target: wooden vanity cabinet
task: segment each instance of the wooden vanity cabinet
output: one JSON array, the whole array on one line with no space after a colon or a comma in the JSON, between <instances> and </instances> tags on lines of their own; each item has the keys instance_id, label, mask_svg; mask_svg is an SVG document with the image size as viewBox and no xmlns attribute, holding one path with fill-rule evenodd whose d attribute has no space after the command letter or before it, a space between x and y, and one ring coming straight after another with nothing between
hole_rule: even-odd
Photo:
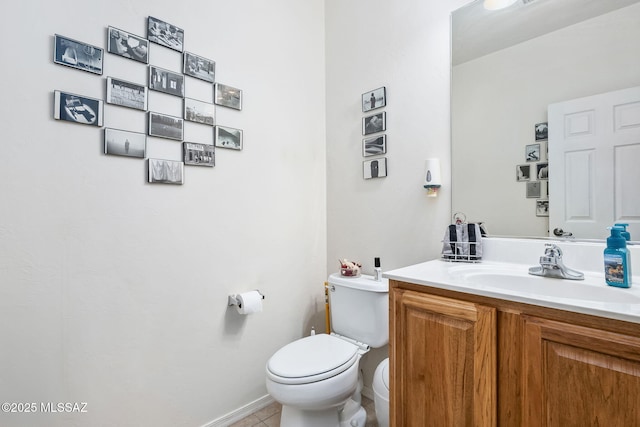
<instances>
[{"instance_id":1,"label":"wooden vanity cabinet","mask_svg":"<svg viewBox=\"0 0 640 427\"><path fill-rule=\"evenodd\" d=\"M591 426L624 427L640 426L640 325L632 323L461 293L390 280L390 424L395 427L460 426L548 427Z\"/></svg>"}]
</instances>

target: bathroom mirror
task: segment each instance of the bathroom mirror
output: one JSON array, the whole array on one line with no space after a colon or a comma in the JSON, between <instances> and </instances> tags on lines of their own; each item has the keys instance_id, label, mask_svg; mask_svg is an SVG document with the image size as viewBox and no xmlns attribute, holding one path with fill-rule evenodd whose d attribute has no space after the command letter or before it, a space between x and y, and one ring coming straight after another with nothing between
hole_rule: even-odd
<instances>
[{"instance_id":1,"label":"bathroom mirror","mask_svg":"<svg viewBox=\"0 0 640 427\"><path fill-rule=\"evenodd\" d=\"M513 5L500 11L486 11L481 0L476 0L452 13L452 71L451 104L452 166L452 213L463 212L469 222L484 222L489 235L523 237L553 237L554 224L549 224L549 212L555 208L548 203L548 185L554 174L553 168L548 168L547 176L538 172L548 161L546 131L547 105L640 85L640 4L640 0L520 0ZM608 230L596 227L588 232L572 236L581 239L604 239L608 234Z\"/></svg>"}]
</instances>

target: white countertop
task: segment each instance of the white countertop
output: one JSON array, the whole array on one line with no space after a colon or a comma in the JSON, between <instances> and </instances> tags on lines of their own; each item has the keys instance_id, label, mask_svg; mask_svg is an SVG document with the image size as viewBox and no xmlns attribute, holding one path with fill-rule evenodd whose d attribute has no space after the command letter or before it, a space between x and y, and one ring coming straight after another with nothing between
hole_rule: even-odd
<instances>
[{"instance_id":1,"label":"white countertop","mask_svg":"<svg viewBox=\"0 0 640 427\"><path fill-rule=\"evenodd\" d=\"M623 288L608 286L604 279L603 266L601 271L580 269L585 273L585 281L557 279L528 275L528 269L536 264L537 258L533 258L531 263L496 261L503 255L492 248L492 258L476 264L447 262L439 259L384 272L382 276L390 279L454 291L592 315L608 318L640 323L640 277L633 276L635 287ZM510 254L520 251L516 248L499 241L490 245L508 247ZM485 272L490 273L489 280L478 280ZM571 259L577 258L577 249L573 247ZM538 257L545 251L536 247ZM496 278L496 286L491 283L491 277ZM595 248L600 254L604 246ZM526 253L526 259L531 258L531 253ZM585 258L596 257L585 253ZM564 263L571 268L576 268L572 264ZM523 261L520 259L510 259L510 261ZM470 270L473 274L466 274ZM504 258L510 258L505 254Z\"/></svg>"}]
</instances>

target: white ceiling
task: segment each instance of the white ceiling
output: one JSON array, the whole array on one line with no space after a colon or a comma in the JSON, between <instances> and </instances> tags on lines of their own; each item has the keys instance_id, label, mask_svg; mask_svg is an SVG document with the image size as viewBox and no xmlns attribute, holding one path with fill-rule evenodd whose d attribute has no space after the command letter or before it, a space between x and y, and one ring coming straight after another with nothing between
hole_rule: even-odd
<instances>
[{"instance_id":1,"label":"white ceiling","mask_svg":"<svg viewBox=\"0 0 640 427\"><path fill-rule=\"evenodd\" d=\"M488 11L483 8L481 0L477 0L453 12L452 17L452 64L457 65L539 36L617 9L639 2L640 0L519 0L513 5L505 9L496 11Z\"/></svg>"}]
</instances>

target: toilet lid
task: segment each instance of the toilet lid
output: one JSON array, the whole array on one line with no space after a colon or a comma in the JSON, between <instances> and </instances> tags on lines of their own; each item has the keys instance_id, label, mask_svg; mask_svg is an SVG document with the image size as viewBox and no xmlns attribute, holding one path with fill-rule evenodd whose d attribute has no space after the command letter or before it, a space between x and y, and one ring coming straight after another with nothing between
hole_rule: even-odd
<instances>
[{"instance_id":1,"label":"toilet lid","mask_svg":"<svg viewBox=\"0 0 640 427\"><path fill-rule=\"evenodd\" d=\"M289 384L299 384L319 381L337 375L352 366L358 359L358 346L338 338L325 334L319 334L297 340L281 348L270 358L267 364L267 371L270 378L277 382Z\"/></svg>"}]
</instances>

